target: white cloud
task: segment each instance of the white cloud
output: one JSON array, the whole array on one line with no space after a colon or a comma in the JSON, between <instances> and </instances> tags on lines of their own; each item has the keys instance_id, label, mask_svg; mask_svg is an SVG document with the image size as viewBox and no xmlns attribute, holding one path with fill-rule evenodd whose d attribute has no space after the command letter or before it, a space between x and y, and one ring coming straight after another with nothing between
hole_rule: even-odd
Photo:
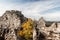
<instances>
[{"instance_id":1,"label":"white cloud","mask_svg":"<svg viewBox=\"0 0 60 40\"><path fill-rule=\"evenodd\" d=\"M57 7L59 7L52 3L54 3L59 2L57 1L45 1L39 2L41 1L38 2L34 2L22 4L16 3L17 4L13 3L0 3L0 16L7 10L13 10L11 9L16 10L21 10L23 14L27 17L30 17L34 19L34 18L37 19L39 19L42 15L47 21L47 19L50 20L58 20L56 19L55 18L59 17L60 13L59 15L60 12L56 11L58 12L55 12L51 13L53 12L45 14L40 13L49 9L51 9ZM58 14L57 15L57 13L58 13Z\"/></svg>"},{"instance_id":2,"label":"white cloud","mask_svg":"<svg viewBox=\"0 0 60 40\"><path fill-rule=\"evenodd\" d=\"M47 15L42 14L41 12L45 11L49 9L51 9L59 6L54 6L56 5L52 4L54 2L47 1L45 2L38 2L32 3L29 5L28 3L28 7L27 5L26 9L23 10L25 16L31 17L32 15L32 18L38 19L42 16L47 16ZM54 17L51 17L52 14L54 13L50 14L51 13L47 13L47 14L51 15L50 16L50 18L48 15L49 18L52 19ZM43 5L43 3L44 3L44 4Z\"/></svg>"},{"instance_id":3,"label":"white cloud","mask_svg":"<svg viewBox=\"0 0 60 40\"><path fill-rule=\"evenodd\" d=\"M56 11L58 12L49 13L42 16L46 18L46 20L53 21L60 21L60 11Z\"/></svg>"}]
</instances>

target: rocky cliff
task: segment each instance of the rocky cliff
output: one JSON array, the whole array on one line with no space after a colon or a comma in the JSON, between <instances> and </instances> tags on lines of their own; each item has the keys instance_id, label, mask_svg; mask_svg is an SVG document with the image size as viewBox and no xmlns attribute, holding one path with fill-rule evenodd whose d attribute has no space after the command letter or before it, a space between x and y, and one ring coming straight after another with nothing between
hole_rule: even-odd
<instances>
[{"instance_id":1,"label":"rocky cliff","mask_svg":"<svg viewBox=\"0 0 60 40\"><path fill-rule=\"evenodd\" d=\"M42 16L41 20L40 18L39 21L33 20L31 18L27 18L20 12L22 11L13 10L9 10L11 11L6 11L0 18L0 40L60 40L60 22L53 22L45 21Z\"/></svg>"},{"instance_id":2,"label":"rocky cliff","mask_svg":"<svg viewBox=\"0 0 60 40\"><path fill-rule=\"evenodd\" d=\"M13 10L9 11L6 11L0 18L0 40L3 40L1 39L6 40L17 40L17 32L16 34L17 30L21 29L20 28L22 23L27 20L27 18L23 16L25 15L21 14L21 11Z\"/></svg>"},{"instance_id":3,"label":"rocky cliff","mask_svg":"<svg viewBox=\"0 0 60 40\"><path fill-rule=\"evenodd\" d=\"M32 36L34 36L33 40L60 40L60 22L54 21L56 22L52 21L48 21L44 20L41 16L41 19L38 21L37 26L36 25L34 30L33 28L34 32L33 34L36 34ZM36 31L36 29L37 29L37 30Z\"/></svg>"}]
</instances>

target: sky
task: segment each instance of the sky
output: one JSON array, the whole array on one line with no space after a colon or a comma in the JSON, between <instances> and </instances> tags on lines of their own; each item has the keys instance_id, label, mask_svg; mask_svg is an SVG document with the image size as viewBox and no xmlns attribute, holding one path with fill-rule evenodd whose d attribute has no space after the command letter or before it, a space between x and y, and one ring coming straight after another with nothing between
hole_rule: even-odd
<instances>
[{"instance_id":1,"label":"sky","mask_svg":"<svg viewBox=\"0 0 60 40\"><path fill-rule=\"evenodd\" d=\"M2 16L6 10L17 10L22 11L22 14L26 17L38 20L39 19L41 18L39 17L44 17L45 20L52 21L60 21L60 0L0 0L0 16Z\"/></svg>"}]
</instances>

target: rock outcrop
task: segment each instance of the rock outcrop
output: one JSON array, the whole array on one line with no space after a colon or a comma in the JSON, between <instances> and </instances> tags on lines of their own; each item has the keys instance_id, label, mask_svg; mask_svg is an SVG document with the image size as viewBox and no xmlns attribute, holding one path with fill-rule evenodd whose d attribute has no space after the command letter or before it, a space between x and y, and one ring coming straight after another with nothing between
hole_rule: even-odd
<instances>
[{"instance_id":1,"label":"rock outcrop","mask_svg":"<svg viewBox=\"0 0 60 40\"><path fill-rule=\"evenodd\" d=\"M25 15L21 14L21 11L13 10L10 11L6 11L0 18L0 40L23 40L22 37L18 37L20 36L16 33L19 31L20 31L21 25L28 20L27 19L27 18L23 16ZM33 26L33 40L60 40L60 22L53 22L45 21L43 18L43 16L40 20L39 18L39 21L34 20L36 21L32 22L34 23ZM30 27L31 27L31 26L30 25Z\"/></svg>"},{"instance_id":2,"label":"rock outcrop","mask_svg":"<svg viewBox=\"0 0 60 40\"><path fill-rule=\"evenodd\" d=\"M17 33L15 33L15 30L19 30L21 26L21 25L27 18L22 15L24 14L21 14L21 11L13 10L9 11L7 11L3 14L4 15L0 17L0 37L2 37L6 40L17 40ZM1 38L1 40L2 40L2 39Z\"/></svg>"},{"instance_id":3,"label":"rock outcrop","mask_svg":"<svg viewBox=\"0 0 60 40\"><path fill-rule=\"evenodd\" d=\"M39 31L35 30L35 34L34 36L38 36L34 38L37 38L37 40L60 40L60 22L51 22L45 21L42 17L38 22L37 27L35 25L35 29L37 28L38 30ZM33 32L33 34L34 34L34 33ZM38 33L38 34L37 35L37 33Z\"/></svg>"}]
</instances>

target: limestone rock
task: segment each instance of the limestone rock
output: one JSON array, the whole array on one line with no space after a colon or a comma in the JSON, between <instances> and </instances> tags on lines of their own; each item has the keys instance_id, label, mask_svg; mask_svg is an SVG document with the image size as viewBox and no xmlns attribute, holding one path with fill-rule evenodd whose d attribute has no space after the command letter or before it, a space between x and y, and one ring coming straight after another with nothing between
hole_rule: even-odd
<instances>
[{"instance_id":1,"label":"limestone rock","mask_svg":"<svg viewBox=\"0 0 60 40\"><path fill-rule=\"evenodd\" d=\"M27 18L22 15L24 14L21 14L21 11L13 10L9 11L7 11L3 14L4 15L0 17L0 36L5 38L5 40L17 40L17 36L15 32L15 29L18 29L16 30L20 29L21 25L26 19ZM3 33L4 33L4 34L3 35Z\"/></svg>"},{"instance_id":2,"label":"limestone rock","mask_svg":"<svg viewBox=\"0 0 60 40\"><path fill-rule=\"evenodd\" d=\"M34 26L33 33L33 40L37 40L37 35L35 27Z\"/></svg>"},{"instance_id":3,"label":"limestone rock","mask_svg":"<svg viewBox=\"0 0 60 40\"><path fill-rule=\"evenodd\" d=\"M50 21L46 21L43 18L40 19L37 25L37 29L38 29L38 35L37 36L38 36L37 40L60 40L60 22L54 22L53 20L51 23ZM36 31L37 31L37 30ZM38 35L39 35L39 36Z\"/></svg>"}]
</instances>

